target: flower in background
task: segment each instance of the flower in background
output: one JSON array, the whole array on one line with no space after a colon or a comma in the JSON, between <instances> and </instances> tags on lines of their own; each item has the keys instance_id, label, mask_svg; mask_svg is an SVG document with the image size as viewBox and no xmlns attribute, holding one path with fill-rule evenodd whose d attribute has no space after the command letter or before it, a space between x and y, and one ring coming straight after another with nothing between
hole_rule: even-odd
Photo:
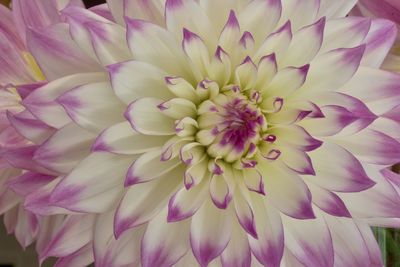
<instances>
[{"instance_id":1,"label":"flower in background","mask_svg":"<svg viewBox=\"0 0 400 267\"><path fill-rule=\"evenodd\" d=\"M357 1L315 0L310 1L266 0L213 1L209 0L125 1L109 0L112 17L103 10L91 11L71 5L60 12L65 21L40 29L27 29L27 46L48 82L23 97L22 105L42 124L54 130L54 134L36 145L30 162L57 174L58 179L25 199L25 206L34 214L96 214L92 244L79 249L73 241L64 245L80 261L82 252L92 245L96 266L266 266L382 266L380 251L370 229L371 225L400 226L399 176L387 170L400 156L400 136L392 130L399 121L395 114L400 98L400 75L378 69L396 38L396 26L390 21L346 16ZM29 140L36 127L24 121L18 130Z\"/></svg>"},{"instance_id":2,"label":"flower in background","mask_svg":"<svg viewBox=\"0 0 400 267\"><path fill-rule=\"evenodd\" d=\"M398 29L400 29L400 2L395 0L360 0L355 8L353 9L352 14L359 16L363 16L375 18L382 18L390 20L396 23ZM382 67L382 68L393 71L400 72L400 38L397 36L396 42L391 50L390 54L387 57Z\"/></svg>"},{"instance_id":3,"label":"flower in background","mask_svg":"<svg viewBox=\"0 0 400 267\"><path fill-rule=\"evenodd\" d=\"M90 263L93 257L91 252L92 228L94 220L94 215L54 215L48 216L44 210L40 214L31 212L31 206L40 201L46 201L44 194L48 187L54 186L60 179L59 174L42 167L32 161L32 155L37 147L53 134L55 130L36 119L32 114L21 105L21 100L38 87L46 83L43 75L39 67L27 48L25 33L28 27L39 29L63 21L58 11L67 5L68 1L61 5L55 1L36 1L14 0L12 11L0 4L0 63L2 67L0 71L0 191L0 214L4 214L4 222L8 233L14 233L21 246L25 248L36 241L36 248L41 262L48 257L55 256L60 258L55 266L67 266L78 256L87 261L80 261ZM78 243L74 240L74 246L69 245L77 230L80 234L80 239ZM84 6L78 1L71 1L70 5ZM26 125L30 126L26 132Z\"/></svg>"}]
</instances>

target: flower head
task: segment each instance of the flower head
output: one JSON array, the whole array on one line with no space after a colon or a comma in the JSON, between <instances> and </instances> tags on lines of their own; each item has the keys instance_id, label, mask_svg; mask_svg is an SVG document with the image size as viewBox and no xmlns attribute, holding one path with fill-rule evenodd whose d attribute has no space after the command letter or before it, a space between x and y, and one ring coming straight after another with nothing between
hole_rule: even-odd
<instances>
[{"instance_id":1,"label":"flower head","mask_svg":"<svg viewBox=\"0 0 400 267\"><path fill-rule=\"evenodd\" d=\"M386 167L397 162L400 156L399 138L386 125L398 125L398 118L391 116L399 102L399 75L378 69L397 36L394 23L346 16L356 1L336 1L242 0L234 1L180 0L150 1L108 1L114 20L79 7L68 7L61 11L67 22L52 25L41 31L30 29L27 34L28 47L49 82L29 94L22 102L23 106L44 124L55 129L55 133L35 149L32 160L45 168L59 174L59 183L46 189L47 201L38 203L31 210L38 213L45 210L49 213L98 213L93 239L95 263L99 266L173 266L221 266L257 266L258 262L266 266L348 266L373 266L382 262L368 225L397 225L400 214L397 175L386 171Z\"/></svg>"}]
</instances>

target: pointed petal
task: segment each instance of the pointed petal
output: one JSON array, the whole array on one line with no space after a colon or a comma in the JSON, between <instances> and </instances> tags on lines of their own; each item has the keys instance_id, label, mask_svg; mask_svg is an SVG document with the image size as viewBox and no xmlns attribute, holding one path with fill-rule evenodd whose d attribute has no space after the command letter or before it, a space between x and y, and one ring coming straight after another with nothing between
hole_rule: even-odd
<instances>
[{"instance_id":1,"label":"pointed petal","mask_svg":"<svg viewBox=\"0 0 400 267\"><path fill-rule=\"evenodd\" d=\"M114 225L114 233L117 238L125 231L147 222L160 212L162 208L166 207L169 199L181 184L183 172L183 168L175 168L175 169L152 181L145 183L139 184L129 187L125 195L122 199L115 214Z\"/></svg>"},{"instance_id":2,"label":"pointed petal","mask_svg":"<svg viewBox=\"0 0 400 267\"><path fill-rule=\"evenodd\" d=\"M156 98L140 98L129 105L127 111L125 112L125 116L130 122L133 129L138 132L143 134L152 135L175 135L175 127L174 120L168 117L161 112L158 107L162 102L162 101Z\"/></svg>"},{"instance_id":3,"label":"pointed petal","mask_svg":"<svg viewBox=\"0 0 400 267\"><path fill-rule=\"evenodd\" d=\"M193 252L197 260L201 267L206 267L212 260L220 255L226 247L231 237L232 225L232 215L229 210L220 210L208 199L203 205L195 214L192 218L190 234L190 240Z\"/></svg>"},{"instance_id":4,"label":"pointed petal","mask_svg":"<svg viewBox=\"0 0 400 267\"><path fill-rule=\"evenodd\" d=\"M306 266L314 267L325 266L334 267L334 254L331 234L327 224L321 216L312 220L298 220L284 216L282 217L285 230L285 244L295 257Z\"/></svg>"},{"instance_id":5,"label":"pointed petal","mask_svg":"<svg viewBox=\"0 0 400 267\"><path fill-rule=\"evenodd\" d=\"M258 239L255 239L249 236L249 242L252 252L259 262L265 266L279 267L282 258L284 247L284 235L282 221L279 212L266 201L262 195L252 194L252 199L255 217L255 221L258 235Z\"/></svg>"},{"instance_id":6,"label":"pointed petal","mask_svg":"<svg viewBox=\"0 0 400 267\"><path fill-rule=\"evenodd\" d=\"M92 146L92 151L105 151L118 154L139 154L147 152L156 148L162 147L171 137L165 136L154 136L144 135L134 131L131 126L129 122L125 121L114 125L103 131L96 139L96 140Z\"/></svg>"},{"instance_id":7,"label":"pointed petal","mask_svg":"<svg viewBox=\"0 0 400 267\"><path fill-rule=\"evenodd\" d=\"M189 241L190 221L187 220L179 222L166 222L166 208L164 211L159 213L155 218L151 220L142 239L141 248L141 262L143 267L164 266L170 266L177 262L182 257L186 254L190 246Z\"/></svg>"},{"instance_id":8,"label":"pointed petal","mask_svg":"<svg viewBox=\"0 0 400 267\"><path fill-rule=\"evenodd\" d=\"M76 165L76 164L90 153L90 148L95 136L73 123L71 123L57 131L36 150L33 158L42 165L49 169L62 173L69 173Z\"/></svg>"},{"instance_id":9,"label":"pointed petal","mask_svg":"<svg viewBox=\"0 0 400 267\"><path fill-rule=\"evenodd\" d=\"M80 73L100 71L103 69L93 60L84 54L77 46L70 37L67 25L63 24L56 24L49 27L45 32L31 29L27 31L27 45L47 79L52 80L69 75Z\"/></svg>"},{"instance_id":10,"label":"pointed petal","mask_svg":"<svg viewBox=\"0 0 400 267\"><path fill-rule=\"evenodd\" d=\"M53 192L50 200L55 205L76 211L89 212L101 212L108 209L115 204L119 199L123 189L123 180L129 166L135 158L128 156L124 156L101 152L97 152L91 154L77 165L72 172L59 183Z\"/></svg>"},{"instance_id":11,"label":"pointed petal","mask_svg":"<svg viewBox=\"0 0 400 267\"><path fill-rule=\"evenodd\" d=\"M122 102L115 96L109 82L102 82L100 83L91 83L77 87L65 93L57 98L57 102L62 105L73 121L84 128L95 133L98 133L108 127L116 123L124 120L122 115L125 108Z\"/></svg>"},{"instance_id":12,"label":"pointed petal","mask_svg":"<svg viewBox=\"0 0 400 267\"><path fill-rule=\"evenodd\" d=\"M317 175L314 177L308 177L307 180L320 186L325 189L340 192L358 192L370 188L375 184L367 175L363 167L357 158L353 156L350 152L341 147L330 142L325 142L320 148L314 151L310 152L310 155L313 160L313 165ZM329 156L330 160L326 161ZM336 155L333 158L332 155ZM331 166L337 166L334 168Z\"/></svg>"}]
</instances>

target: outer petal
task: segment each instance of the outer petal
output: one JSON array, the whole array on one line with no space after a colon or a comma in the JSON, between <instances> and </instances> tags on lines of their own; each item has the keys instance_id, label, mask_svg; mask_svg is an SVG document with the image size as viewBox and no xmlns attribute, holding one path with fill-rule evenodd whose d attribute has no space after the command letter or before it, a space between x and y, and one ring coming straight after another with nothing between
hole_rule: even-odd
<instances>
[{"instance_id":1,"label":"outer petal","mask_svg":"<svg viewBox=\"0 0 400 267\"><path fill-rule=\"evenodd\" d=\"M291 21L294 30L296 31L301 28L307 25L314 23L317 19L317 15L320 5L320 0L301 1L293 0L283 0L282 3L282 14L279 25L284 23L289 20ZM301 9L304 13L297 12ZM318 17L324 17L320 16Z\"/></svg>"},{"instance_id":2,"label":"outer petal","mask_svg":"<svg viewBox=\"0 0 400 267\"><path fill-rule=\"evenodd\" d=\"M141 248L141 263L143 267L164 266L170 266L180 260L187 252L190 246L189 241L190 221L186 220L181 222L166 222L167 209L164 209L164 211L160 212L155 218L151 220L142 239Z\"/></svg>"},{"instance_id":3,"label":"outer petal","mask_svg":"<svg viewBox=\"0 0 400 267\"><path fill-rule=\"evenodd\" d=\"M306 185L303 181L297 174L286 167L282 164L276 163L261 163L258 168L261 173L265 175L265 180L266 194L269 195L270 199L274 206L278 208L282 212L294 218L302 219L315 217L311 205L311 195ZM275 179L276 177L280 177L280 179Z\"/></svg>"},{"instance_id":4,"label":"outer petal","mask_svg":"<svg viewBox=\"0 0 400 267\"><path fill-rule=\"evenodd\" d=\"M179 221L185 219L194 215L196 211L200 208L208 196L208 192L207 181L205 178L203 182L189 189L183 188L179 189L170 199L168 205L168 214L167 218L168 222Z\"/></svg>"},{"instance_id":5,"label":"outer petal","mask_svg":"<svg viewBox=\"0 0 400 267\"><path fill-rule=\"evenodd\" d=\"M311 63L306 82L300 91L305 94L311 94L309 93L332 91L336 90L346 83L354 74L358 68L365 49L364 45L353 48L342 48L331 51L318 56ZM332 73L336 73L336 75L331 75Z\"/></svg>"},{"instance_id":6,"label":"outer petal","mask_svg":"<svg viewBox=\"0 0 400 267\"><path fill-rule=\"evenodd\" d=\"M69 75L79 73L100 71L102 70L97 63L83 53L69 37L68 27L64 24L57 24L48 28L43 32L36 30L28 30L27 43L29 49L34 56L37 62L47 79L52 80Z\"/></svg>"},{"instance_id":7,"label":"outer petal","mask_svg":"<svg viewBox=\"0 0 400 267\"><path fill-rule=\"evenodd\" d=\"M284 56L282 63L284 65L294 66L298 67L308 63L316 56L320 49L323 41L324 36L325 22L325 18L323 18L313 24L306 26L302 28L294 34L291 42Z\"/></svg>"},{"instance_id":8,"label":"outer petal","mask_svg":"<svg viewBox=\"0 0 400 267\"><path fill-rule=\"evenodd\" d=\"M321 0L321 3L318 16L325 16L329 18L345 17L356 4L358 0Z\"/></svg>"},{"instance_id":9,"label":"outer petal","mask_svg":"<svg viewBox=\"0 0 400 267\"><path fill-rule=\"evenodd\" d=\"M363 167L357 159L348 151L341 147L330 142L325 142L320 148L314 151L310 152L310 155L313 160L313 165L316 171L317 177L306 177L307 180L329 190L341 192L358 192L372 187L375 183L367 175ZM329 157L329 161L325 160ZM336 155L333 158L332 155Z\"/></svg>"},{"instance_id":10,"label":"outer petal","mask_svg":"<svg viewBox=\"0 0 400 267\"><path fill-rule=\"evenodd\" d=\"M77 251L83 247L91 241L93 236L93 227L95 220L95 215L89 215L79 215L71 216L66 219L61 227L53 237L52 239L47 245L46 249L43 250L39 256L41 261L51 256L56 257L64 257L69 255Z\"/></svg>"},{"instance_id":11,"label":"outer petal","mask_svg":"<svg viewBox=\"0 0 400 267\"><path fill-rule=\"evenodd\" d=\"M231 237L227 247L225 249L221 256L221 262L223 267L250 267L252 261L251 256L252 256L248 240L246 235L241 227L235 222L233 222L232 231Z\"/></svg>"},{"instance_id":12,"label":"outer petal","mask_svg":"<svg viewBox=\"0 0 400 267\"><path fill-rule=\"evenodd\" d=\"M346 137L338 138L333 141L347 149L362 160L369 163L384 165L390 165L398 163L400 156L400 143L390 136L374 130L364 129L364 130L356 134ZM363 140L363 144L360 144L359 140Z\"/></svg>"},{"instance_id":13,"label":"outer petal","mask_svg":"<svg viewBox=\"0 0 400 267\"><path fill-rule=\"evenodd\" d=\"M166 160L161 160L163 153L162 149L156 149L145 153L139 156L137 160L132 164L127 173L125 182L125 186L130 186L138 183L142 183L150 181L164 175L181 164L180 159L176 157Z\"/></svg>"},{"instance_id":14,"label":"outer petal","mask_svg":"<svg viewBox=\"0 0 400 267\"><path fill-rule=\"evenodd\" d=\"M213 29L214 29L207 15L204 11L195 0L167 0L165 4L165 16L167 29L175 34L178 39L181 38L182 29L185 28L189 29L200 36L208 45L215 45L216 43L217 36Z\"/></svg>"},{"instance_id":15,"label":"outer petal","mask_svg":"<svg viewBox=\"0 0 400 267\"><path fill-rule=\"evenodd\" d=\"M55 264L54 267L68 267L69 265L78 266L86 266L92 263L94 259L93 254L93 249L92 244L89 243L75 252L65 257L59 258Z\"/></svg>"},{"instance_id":16,"label":"outer petal","mask_svg":"<svg viewBox=\"0 0 400 267\"><path fill-rule=\"evenodd\" d=\"M356 267L367 266L372 266L370 260L369 255L369 251L361 235L359 230L353 220L348 218L340 218L332 216L326 215L324 217L326 221L331 232L334 247L335 261L335 266L352 266Z\"/></svg>"},{"instance_id":17,"label":"outer petal","mask_svg":"<svg viewBox=\"0 0 400 267\"><path fill-rule=\"evenodd\" d=\"M98 267L121 266L138 266L140 262L140 243L146 226L139 227L125 232L119 239L115 239L113 232L113 221L114 211L103 213L97 217L95 228L93 244L94 248L95 266Z\"/></svg>"},{"instance_id":18,"label":"outer petal","mask_svg":"<svg viewBox=\"0 0 400 267\"><path fill-rule=\"evenodd\" d=\"M284 216L282 217L285 230L285 245L293 254L298 260L308 267L328 266L333 267L334 265L334 253L331 235L328 226L322 216L312 220L298 220Z\"/></svg>"},{"instance_id":19,"label":"outer petal","mask_svg":"<svg viewBox=\"0 0 400 267\"><path fill-rule=\"evenodd\" d=\"M82 161L74 169L69 175L60 182L54 190L51 197L51 202L58 206L64 207L75 211L96 212L106 211L118 201L123 189L123 180L127 170L134 158L130 157L106 153L97 152L90 155Z\"/></svg>"},{"instance_id":20,"label":"outer petal","mask_svg":"<svg viewBox=\"0 0 400 267\"><path fill-rule=\"evenodd\" d=\"M231 237L232 225L232 215L229 210L221 210L215 207L215 205L208 199L192 218L190 234L190 240L193 252L197 260L201 267L206 267L212 260L220 255L226 247Z\"/></svg>"},{"instance_id":21,"label":"outer petal","mask_svg":"<svg viewBox=\"0 0 400 267\"><path fill-rule=\"evenodd\" d=\"M248 3L239 14L239 21L241 26L243 30L251 32L254 37L256 44L258 44L265 39L266 36L274 29L280 18L282 9L281 0L256 0ZM268 17L264 15L268 13ZM260 27L261 24L264 27Z\"/></svg>"},{"instance_id":22,"label":"outer petal","mask_svg":"<svg viewBox=\"0 0 400 267\"><path fill-rule=\"evenodd\" d=\"M181 168L177 168L154 180L146 183L138 184L130 187L121 201L116 212L114 222L114 233L117 238L125 231L147 222L160 212L163 208L167 206L168 200L177 188L182 185L181 180L184 170Z\"/></svg>"},{"instance_id":23,"label":"outer petal","mask_svg":"<svg viewBox=\"0 0 400 267\"><path fill-rule=\"evenodd\" d=\"M397 36L397 29L396 24L391 21L381 19L372 20L371 28L368 35L366 37L365 41L367 45L365 53L361 63L363 66L367 66L379 68L382 64L388 53L392 47L395 40Z\"/></svg>"},{"instance_id":24,"label":"outer petal","mask_svg":"<svg viewBox=\"0 0 400 267\"><path fill-rule=\"evenodd\" d=\"M75 87L88 83L102 81L107 77L102 73L86 73L84 74L78 74L64 77L49 83L37 89L24 99L22 103L32 114L48 125L57 128L61 128L71 121L71 120L61 105L55 102L55 99L65 92Z\"/></svg>"},{"instance_id":25,"label":"outer petal","mask_svg":"<svg viewBox=\"0 0 400 267\"><path fill-rule=\"evenodd\" d=\"M280 266L284 248L284 235L282 221L279 213L275 208L270 205L269 200L264 199L264 197L256 194L252 194L252 199L255 217L256 226L258 234L258 239L255 239L249 236L249 241L252 252L259 262L266 266L276 267Z\"/></svg>"},{"instance_id":26,"label":"outer petal","mask_svg":"<svg viewBox=\"0 0 400 267\"><path fill-rule=\"evenodd\" d=\"M90 148L95 136L75 124L71 123L59 130L43 143L35 152L34 159L42 165L52 170L62 173L69 173L76 164L90 153Z\"/></svg>"},{"instance_id":27,"label":"outer petal","mask_svg":"<svg viewBox=\"0 0 400 267\"><path fill-rule=\"evenodd\" d=\"M127 36L128 44L134 58L137 60L149 63L169 73L173 73L175 75L180 75L184 77L191 78L190 68L181 47L172 34L165 29L151 23L139 20L126 19L127 29ZM179 38L181 37L183 27L179 31ZM170 63L174 61L174 65Z\"/></svg>"},{"instance_id":28,"label":"outer petal","mask_svg":"<svg viewBox=\"0 0 400 267\"><path fill-rule=\"evenodd\" d=\"M97 133L114 124L123 121L124 119L122 115L125 107L123 103L115 96L109 82L102 82L100 83L91 83L77 87L65 93L57 99L57 102L62 105L73 121L84 128L95 133Z\"/></svg>"},{"instance_id":29,"label":"outer petal","mask_svg":"<svg viewBox=\"0 0 400 267\"><path fill-rule=\"evenodd\" d=\"M106 151L118 154L138 154L150 151L157 148L161 148L170 138L169 136L156 136L144 135L134 131L131 126L129 122L125 121L114 125L103 131L96 139L92 147L92 151Z\"/></svg>"}]
</instances>

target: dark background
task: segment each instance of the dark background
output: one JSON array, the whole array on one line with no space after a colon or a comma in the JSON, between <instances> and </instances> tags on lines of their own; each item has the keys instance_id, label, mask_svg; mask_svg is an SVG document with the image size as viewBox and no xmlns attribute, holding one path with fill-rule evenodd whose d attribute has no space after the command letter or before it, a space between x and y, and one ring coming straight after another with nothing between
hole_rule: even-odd
<instances>
[{"instance_id":1,"label":"dark background","mask_svg":"<svg viewBox=\"0 0 400 267\"><path fill-rule=\"evenodd\" d=\"M87 7L91 7L95 5L99 5L100 4L105 3L105 0L83 0L83 1Z\"/></svg>"}]
</instances>

